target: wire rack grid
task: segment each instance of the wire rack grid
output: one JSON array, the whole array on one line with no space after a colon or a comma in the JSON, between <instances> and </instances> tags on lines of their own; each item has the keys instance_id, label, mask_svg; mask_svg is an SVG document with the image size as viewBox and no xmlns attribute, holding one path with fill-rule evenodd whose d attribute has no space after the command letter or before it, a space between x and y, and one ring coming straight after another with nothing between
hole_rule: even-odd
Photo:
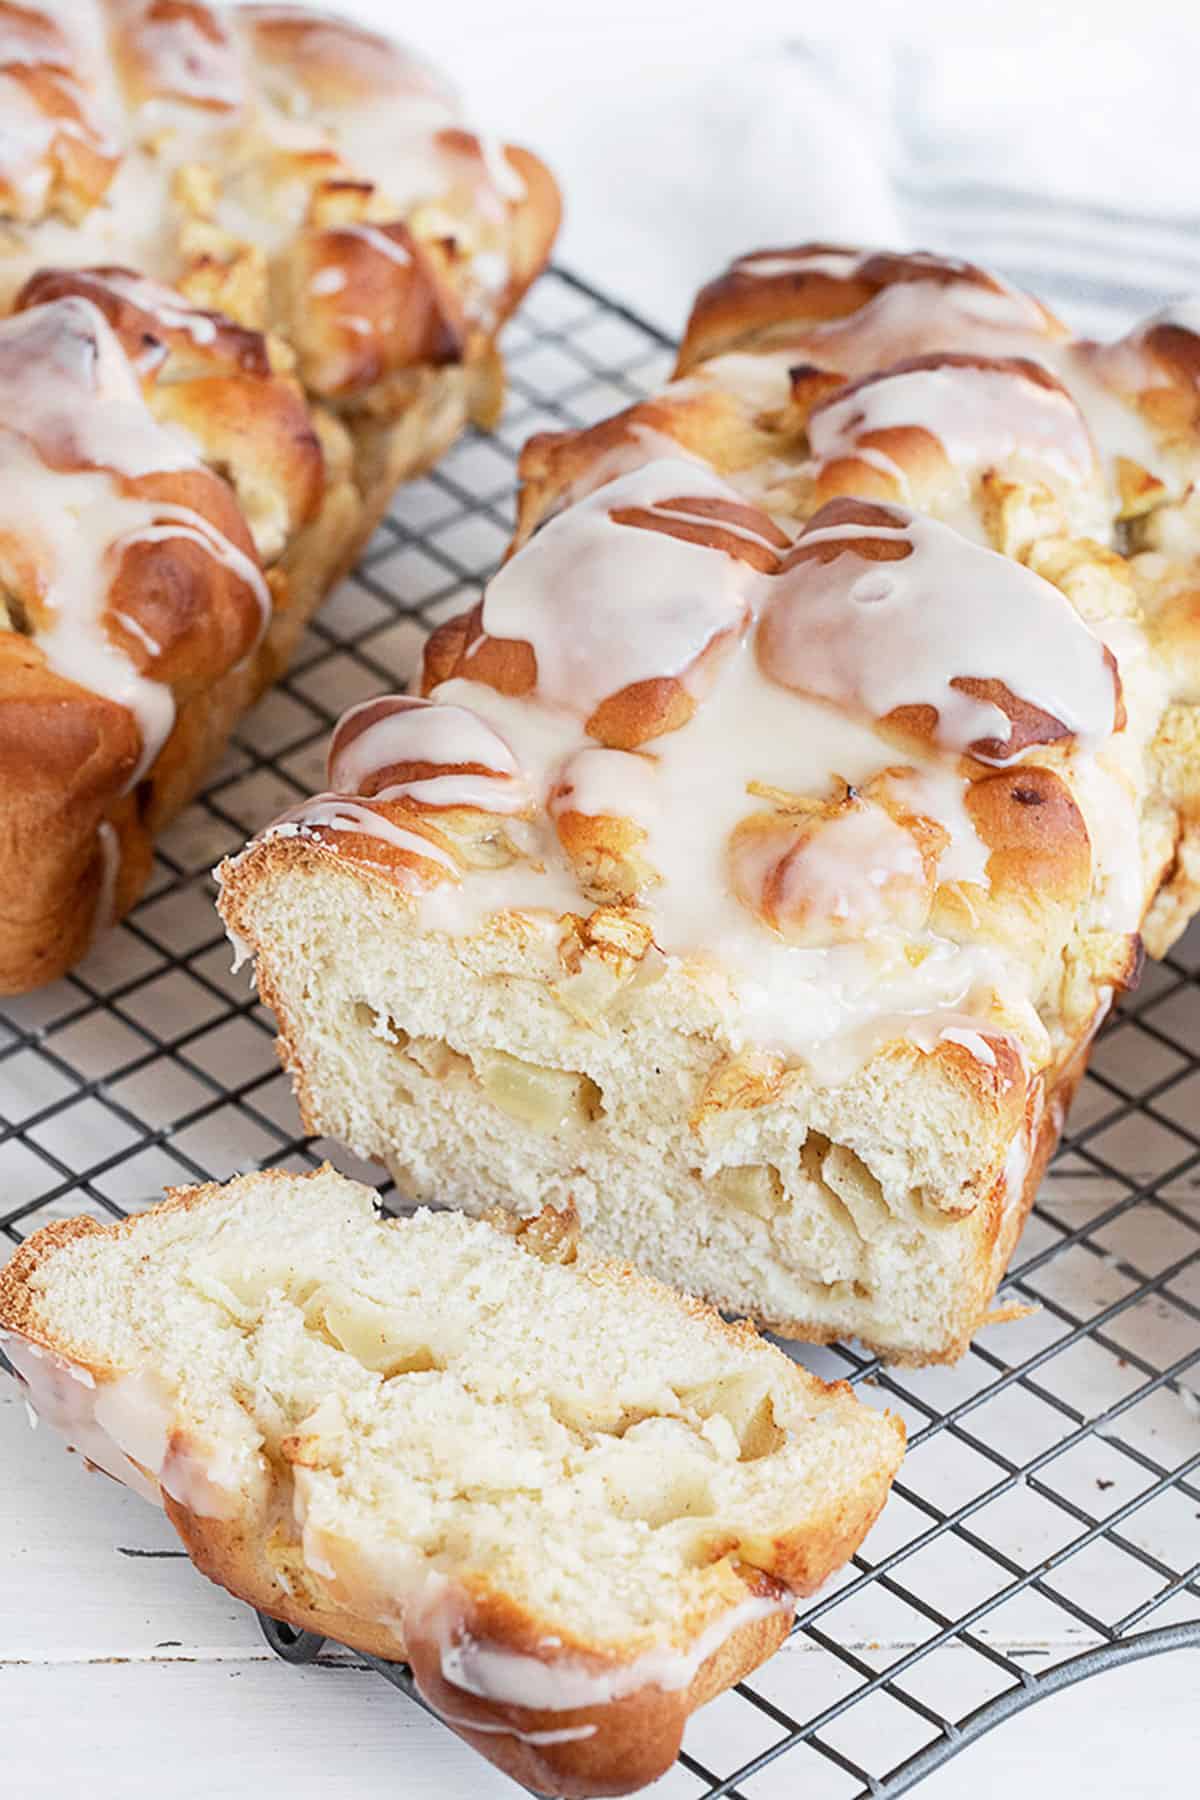
<instances>
[{"instance_id":1,"label":"wire rack grid","mask_svg":"<svg viewBox=\"0 0 1200 1800\"><path fill-rule=\"evenodd\" d=\"M1123 1005L1105 1031L1003 1291L1029 1315L984 1331L955 1369L891 1371L849 1347L795 1352L823 1375L848 1377L870 1402L899 1410L909 1427L909 1454L883 1518L852 1565L803 1611L783 1653L694 1718L662 1800L768 1800L804 1789L815 1800L897 1795L992 1726L1045 1695L1105 1667L1200 1640L1200 934L1193 934ZM48 1220L84 1210L103 1218L145 1205L162 1187L267 1164L304 1169L326 1158L380 1185L337 1146L298 1137L294 1101L273 1056L271 1020L235 975L211 902L211 866L278 810L320 785L329 726L345 705L406 682L425 631L463 606L498 558L510 528L515 453L531 431L593 422L660 381L670 363L669 341L630 312L560 269L546 276L509 332L510 404L496 436L469 435L431 475L406 487L356 572L322 609L287 677L247 719L204 794L164 835L147 896L68 979L10 1004L0 1016L0 1230L12 1244ZM292 1661L311 1659L321 1643L263 1621L270 1643ZM405 1669L375 1665L411 1694Z\"/></svg>"}]
</instances>

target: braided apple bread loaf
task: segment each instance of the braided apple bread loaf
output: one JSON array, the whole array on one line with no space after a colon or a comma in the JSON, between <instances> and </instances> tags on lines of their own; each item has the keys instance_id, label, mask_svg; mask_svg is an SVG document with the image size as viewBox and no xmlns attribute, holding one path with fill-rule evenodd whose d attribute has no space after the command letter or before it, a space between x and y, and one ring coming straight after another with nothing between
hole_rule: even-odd
<instances>
[{"instance_id":1,"label":"braided apple bread loaf","mask_svg":"<svg viewBox=\"0 0 1200 1800\"><path fill-rule=\"evenodd\" d=\"M748 257L700 295L671 385L595 428L530 442L514 550L475 608L439 628L426 648L422 698L389 698L353 710L334 735L329 792L287 814L223 870L222 910L233 937L252 954L309 1126L387 1160L403 1190L477 1211L497 1200L519 1215L571 1202L596 1244L730 1309L812 1340L853 1334L894 1360L953 1359L985 1317L1113 991L1137 978L1142 935L1161 952L1196 906L1200 887L1197 465L1200 320L1177 308L1109 347L1076 341L1037 303L976 268L928 256L866 255L820 246Z\"/></svg>"},{"instance_id":2,"label":"braided apple bread loaf","mask_svg":"<svg viewBox=\"0 0 1200 1800\"><path fill-rule=\"evenodd\" d=\"M76 0L20 6L0 0L0 309L0 383L3 387L3 584L0 588L0 845L0 992L15 992L62 973L101 925L130 906L145 877L153 834L192 792L239 714L282 666L309 616L373 530L397 482L437 458L469 418L491 421L503 392L495 332L546 260L558 219L557 189L536 157L468 134L437 77L387 41L337 19L286 6L211 7L194 0Z\"/></svg>"},{"instance_id":3,"label":"braided apple bread loaf","mask_svg":"<svg viewBox=\"0 0 1200 1800\"><path fill-rule=\"evenodd\" d=\"M623 1794L657 1777L673 1760L689 1712L756 1667L787 1635L797 1594L810 1594L855 1551L882 1506L902 1455L902 1424L860 1403L845 1384L825 1385L744 1328L589 1252L560 1213L509 1229L443 1212L384 1222L373 1216L374 1194L326 1169L304 1178L273 1171L172 1194L164 1204L115 1227L81 1218L37 1232L0 1273L0 1342L38 1414L93 1463L164 1507L198 1568L240 1597L278 1618L380 1656L409 1660L422 1696L455 1731L516 1779L553 1795Z\"/></svg>"}]
</instances>

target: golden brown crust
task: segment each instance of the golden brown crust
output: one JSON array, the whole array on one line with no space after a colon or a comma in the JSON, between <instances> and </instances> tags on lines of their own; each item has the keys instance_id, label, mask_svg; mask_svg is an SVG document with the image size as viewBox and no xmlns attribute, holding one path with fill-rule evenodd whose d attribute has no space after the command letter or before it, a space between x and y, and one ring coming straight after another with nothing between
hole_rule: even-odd
<instances>
[{"instance_id":1,"label":"golden brown crust","mask_svg":"<svg viewBox=\"0 0 1200 1800\"><path fill-rule=\"evenodd\" d=\"M569 805L569 788L561 787L549 797L556 833L584 892L595 901L620 901L636 897L657 884L662 878L644 853L647 832L633 820L623 815L600 815L582 812ZM564 777L569 781L569 765Z\"/></svg>"},{"instance_id":2,"label":"golden brown crust","mask_svg":"<svg viewBox=\"0 0 1200 1800\"><path fill-rule=\"evenodd\" d=\"M1168 316L1154 315L1113 344L1086 342L1079 348L1095 374L1115 391L1136 405L1150 427L1164 442L1192 449L1200 422L1200 338L1191 326L1172 319ZM1153 481L1145 470L1132 465L1126 516L1135 517L1162 496L1161 484Z\"/></svg>"},{"instance_id":3,"label":"golden brown crust","mask_svg":"<svg viewBox=\"0 0 1200 1800\"><path fill-rule=\"evenodd\" d=\"M675 445L727 471L747 467L768 450L771 440L747 421L743 411L729 395L712 389L653 395L583 430L536 434L525 443L520 456L517 529L507 554L514 554L542 521L619 471L624 455L635 457L662 439L661 449L670 454Z\"/></svg>"},{"instance_id":4,"label":"golden brown crust","mask_svg":"<svg viewBox=\"0 0 1200 1800\"><path fill-rule=\"evenodd\" d=\"M0 973L0 992L12 992L52 977L87 946L93 908L103 880L102 849L96 842L96 827L135 768L140 746L131 714L47 671L41 653L27 639L0 634L0 757L5 803L0 810Z\"/></svg>"},{"instance_id":5,"label":"golden brown crust","mask_svg":"<svg viewBox=\"0 0 1200 1800\"><path fill-rule=\"evenodd\" d=\"M307 387L326 398L344 403L369 393L388 377L417 365L439 366L465 359L468 329L461 302L437 248L418 241L402 220L374 225L365 237L353 226L333 225L307 232L290 258L279 288L283 327L298 356L300 373Z\"/></svg>"},{"instance_id":6,"label":"golden brown crust","mask_svg":"<svg viewBox=\"0 0 1200 1800\"><path fill-rule=\"evenodd\" d=\"M811 242L785 250L760 252L741 258L700 290L694 302L677 364L679 374L685 374L692 366L784 320L790 325L801 319L817 323L847 315L868 302L879 289L863 271L857 252L844 246ZM773 260L794 260L795 267L764 275L761 270ZM829 266L839 259L845 259L842 270Z\"/></svg>"},{"instance_id":7,"label":"golden brown crust","mask_svg":"<svg viewBox=\"0 0 1200 1800\"><path fill-rule=\"evenodd\" d=\"M730 350L767 343L775 336L846 317L867 305L887 288L925 282L945 290L979 290L1004 297L1013 293L980 266L926 253L861 253L843 246L810 243L779 250L762 251L738 260L727 271L701 289L691 313L677 363L677 373L685 374L700 362ZM1041 304L1024 294L1014 297L1030 328L1051 337L1066 336L1066 328Z\"/></svg>"},{"instance_id":8,"label":"golden brown crust","mask_svg":"<svg viewBox=\"0 0 1200 1800\"><path fill-rule=\"evenodd\" d=\"M241 325L219 312L188 304L180 295L125 268L113 266L74 270L44 270L33 276L16 295L15 312L75 294L89 301L106 317L140 379L152 416L179 429L204 448L205 458L234 489L260 553L269 564L320 510L326 487L325 458L310 408L296 379L275 370L284 353L261 332Z\"/></svg>"},{"instance_id":9,"label":"golden brown crust","mask_svg":"<svg viewBox=\"0 0 1200 1800\"><path fill-rule=\"evenodd\" d=\"M391 38L331 12L298 5L252 3L238 7L238 19L251 38L255 56L276 82L287 81L312 105L341 109L369 103L383 96L397 100L412 94L449 99L451 91L435 69Z\"/></svg>"},{"instance_id":10,"label":"golden brown crust","mask_svg":"<svg viewBox=\"0 0 1200 1800\"><path fill-rule=\"evenodd\" d=\"M1066 783L1053 770L1034 764L1023 764L980 777L967 788L963 803L981 841L989 849L985 883L960 881L943 885L937 893L932 916L934 928L954 939L984 931L991 941L1016 947L1063 942L1069 936L1071 923L1090 891L1093 875L1093 851L1085 821Z\"/></svg>"},{"instance_id":11,"label":"golden brown crust","mask_svg":"<svg viewBox=\"0 0 1200 1800\"><path fill-rule=\"evenodd\" d=\"M701 1665L689 1685L673 1691L649 1685L607 1703L550 1710L481 1698L445 1680L436 1646L426 1637L407 1642L402 1632L317 1592L279 1540L266 1539L243 1522L202 1519L165 1495L166 1510L196 1566L213 1581L257 1609L300 1629L387 1660L409 1662L423 1697L447 1725L513 1779L547 1795L588 1797L632 1793L660 1777L676 1758L687 1719L698 1708L753 1671L780 1647L792 1628L787 1606L737 1627ZM498 1649L537 1658L552 1668L545 1649L545 1624L503 1592L474 1588L466 1620L471 1635ZM814 1591L853 1553L882 1508L891 1476L881 1474L878 1490L847 1498L823 1530L810 1534L808 1561ZM741 1568L744 1597L784 1598L779 1584L757 1570ZM614 1661L569 1646L566 1659L603 1673ZM287 1575L287 1587L278 1580L281 1566Z\"/></svg>"}]
</instances>

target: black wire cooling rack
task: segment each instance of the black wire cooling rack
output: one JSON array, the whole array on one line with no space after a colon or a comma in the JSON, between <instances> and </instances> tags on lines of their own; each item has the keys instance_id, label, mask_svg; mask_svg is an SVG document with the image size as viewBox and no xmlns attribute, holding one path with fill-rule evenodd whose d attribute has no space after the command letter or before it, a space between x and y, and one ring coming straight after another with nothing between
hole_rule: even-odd
<instances>
[{"instance_id":1,"label":"black wire cooling rack","mask_svg":"<svg viewBox=\"0 0 1200 1800\"><path fill-rule=\"evenodd\" d=\"M843 1375L906 1418L910 1448L893 1497L861 1555L799 1616L791 1643L752 1678L696 1715L664 1794L766 1800L803 1791L814 1800L896 1795L1017 1710L1095 1672L1176 1647L1200 1644L1200 936L1195 933L1126 1000L1103 1034L1003 1294L1032 1308L1022 1320L985 1330L955 1369L892 1372L848 1347L798 1353L823 1375ZM0 1229L13 1244L50 1219L85 1210L102 1217L145 1205L163 1187L265 1164L309 1168L326 1156L372 1180L333 1145L298 1138L293 1098L273 1058L271 1021L235 975L211 902L211 866L274 813L321 785L328 728L345 705L406 682L424 632L463 605L499 557L510 529L515 452L531 431L593 422L660 381L670 363L670 343L633 314L561 270L545 277L507 336L512 395L497 436L469 435L431 475L404 489L356 573L325 605L286 678L247 719L206 792L163 837L149 894L72 976L0 1012ZM321 1641L263 1621L269 1642L290 1661L312 1660ZM373 1664L411 1695L407 1670Z\"/></svg>"}]
</instances>

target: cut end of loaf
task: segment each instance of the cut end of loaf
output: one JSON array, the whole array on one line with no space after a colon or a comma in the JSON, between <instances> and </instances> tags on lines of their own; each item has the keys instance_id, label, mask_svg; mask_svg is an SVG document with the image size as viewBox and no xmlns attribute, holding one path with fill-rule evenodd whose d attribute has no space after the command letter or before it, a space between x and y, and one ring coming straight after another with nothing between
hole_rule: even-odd
<instances>
[{"instance_id":1,"label":"cut end of loaf","mask_svg":"<svg viewBox=\"0 0 1200 1800\"><path fill-rule=\"evenodd\" d=\"M809 1375L751 1332L591 1251L558 1214L502 1229L449 1212L379 1219L373 1194L326 1169L304 1178L273 1172L173 1194L160 1208L110 1228L80 1219L35 1235L0 1275L0 1332L36 1407L100 1467L161 1498L198 1566L255 1607L358 1648L411 1662L423 1691L450 1725L530 1786L560 1794L626 1792L668 1766L689 1710L752 1667L785 1636L795 1594L811 1592L854 1551L881 1506L902 1452L901 1425Z\"/></svg>"},{"instance_id":2,"label":"cut end of loaf","mask_svg":"<svg viewBox=\"0 0 1200 1800\"><path fill-rule=\"evenodd\" d=\"M254 956L261 993L279 1020L281 1054L295 1081L306 1123L386 1163L408 1198L450 1203L476 1215L495 1203L526 1219L550 1205L577 1210L585 1236L605 1254L629 1258L651 1274L789 1335L819 1341L855 1335L892 1361L954 1360L986 1313L1029 1200L1045 1110L1041 1080L1031 1083L1001 1038L990 1052L971 1041L899 1046L841 1079L748 1047L716 984L661 953L617 911L589 920L502 922L470 939L429 931L397 883L347 856L297 838L262 841L223 872L221 911L241 947Z\"/></svg>"}]
</instances>

